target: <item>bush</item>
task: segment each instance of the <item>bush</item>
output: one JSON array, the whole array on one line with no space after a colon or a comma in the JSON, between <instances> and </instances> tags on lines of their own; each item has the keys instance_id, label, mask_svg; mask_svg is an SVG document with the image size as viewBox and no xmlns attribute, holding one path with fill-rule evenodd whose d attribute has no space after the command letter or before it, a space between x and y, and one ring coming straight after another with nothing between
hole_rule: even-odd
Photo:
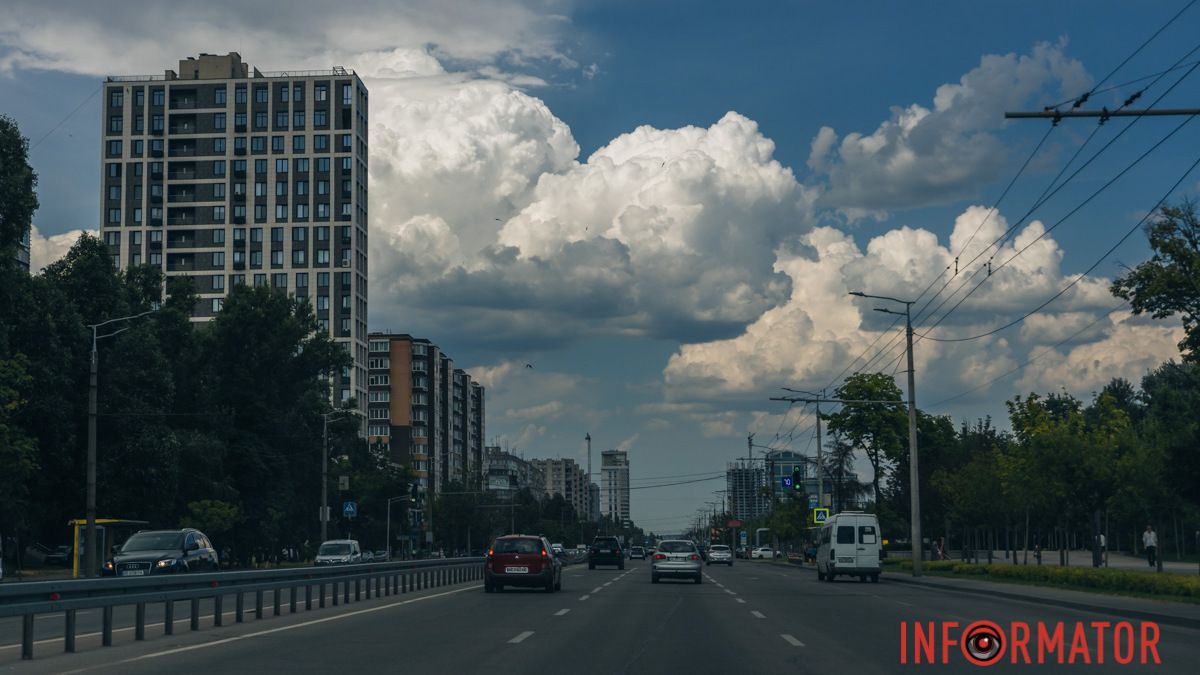
<instances>
[{"instance_id":1,"label":"bush","mask_svg":"<svg viewBox=\"0 0 1200 675\"><path fill-rule=\"evenodd\" d=\"M1014 565L1010 564L979 565L949 561L929 561L924 564L925 570L963 576L987 578L999 580L1044 584L1069 589L1162 596L1200 600L1200 576L1189 576L1104 568ZM894 566L908 572L912 567L911 561L903 560Z\"/></svg>"}]
</instances>

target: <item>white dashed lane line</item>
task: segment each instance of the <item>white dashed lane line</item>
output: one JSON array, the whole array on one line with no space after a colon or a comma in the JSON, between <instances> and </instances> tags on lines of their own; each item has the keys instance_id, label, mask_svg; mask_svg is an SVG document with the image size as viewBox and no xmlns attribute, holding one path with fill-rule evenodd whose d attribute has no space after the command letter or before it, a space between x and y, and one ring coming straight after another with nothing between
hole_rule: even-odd
<instances>
[{"instance_id":1,"label":"white dashed lane line","mask_svg":"<svg viewBox=\"0 0 1200 675\"><path fill-rule=\"evenodd\" d=\"M590 594L586 595L584 595L579 598L580 601L586 601L590 596Z\"/></svg>"},{"instance_id":2,"label":"white dashed lane line","mask_svg":"<svg viewBox=\"0 0 1200 675\"><path fill-rule=\"evenodd\" d=\"M729 589L724 589L724 592L731 595L735 595L737 594L733 591Z\"/></svg>"},{"instance_id":3,"label":"white dashed lane line","mask_svg":"<svg viewBox=\"0 0 1200 675\"><path fill-rule=\"evenodd\" d=\"M754 610L750 612L754 616L759 619L764 619L767 617L760 612L756 610Z\"/></svg>"},{"instance_id":4,"label":"white dashed lane line","mask_svg":"<svg viewBox=\"0 0 1200 675\"><path fill-rule=\"evenodd\" d=\"M804 643L800 641L791 635L787 634L781 634L781 638L788 642L791 646L796 647L805 647Z\"/></svg>"},{"instance_id":5,"label":"white dashed lane line","mask_svg":"<svg viewBox=\"0 0 1200 675\"><path fill-rule=\"evenodd\" d=\"M746 602L744 599L740 598L735 598L737 602L741 604L745 604Z\"/></svg>"},{"instance_id":6,"label":"white dashed lane line","mask_svg":"<svg viewBox=\"0 0 1200 675\"><path fill-rule=\"evenodd\" d=\"M597 587L591 591L592 594L596 594L603 590L603 587Z\"/></svg>"},{"instance_id":7,"label":"white dashed lane line","mask_svg":"<svg viewBox=\"0 0 1200 675\"><path fill-rule=\"evenodd\" d=\"M568 608L564 608L555 613L555 616L562 616L568 613L571 610Z\"/></svg>"},{"instance_id":8,"label":"white dashed lane line","mask_svg":"<svg viewBox=\"0 0 1200 675\"><path fill-rule=\"evenodd\" d=\"M524 631L518 635L508 641L511 644L518 644L522 642L534 634L534 631Z\"/></svg>"}]
</instances>

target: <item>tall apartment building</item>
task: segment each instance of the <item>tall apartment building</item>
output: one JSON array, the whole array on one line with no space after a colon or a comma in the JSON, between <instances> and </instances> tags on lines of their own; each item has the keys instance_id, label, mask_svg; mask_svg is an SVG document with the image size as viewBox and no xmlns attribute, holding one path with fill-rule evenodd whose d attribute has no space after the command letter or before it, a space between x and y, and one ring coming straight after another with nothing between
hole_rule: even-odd
<instances>
[{"instance_id":1,"label":"tall apartment building","mask_svg":"<svg viewBox=\"0 0 1200 675\"><path fill-rule=\"evenodd\" d=\"M580 467L573 459L557 458L553 459L530 459L531 464L541 472L544 480L546 497L552 497L556 494L561 494L566 501L572 505L577 516L582 519L589 519L592 512L589 484L586 471Z\"/></svg>"},{"instance_id":2,"label":"tall apartment building","mask_svg":"<svg viewBox=\"0 0 1200 675\"><path fill-rule=\"evenodd\" d=\"M482 484L482 466L485 390L464 371L453 367L453 361L430 340L403 334L373 332L369 334L367 413L367 432L369 442L388 451L392 461L410 467L419 486L438 494L454 481L469 489L478 489Z\"/></svg>"},{"instance_id":3,"label":"tall apartment building","mask_svg":"<svg viewBox=\"0 0 1200 675\"><path fill-rule=\"evenodd\" d=\"M609 450L602 452L601 462L600 507L602 515L618 523L630 524L630 487L629 464L627 452L618 450Z\"/></svg>"},{"instance_id":4,"label":"tall apartment building","mask_svg":"<svg viewBox=\"0 0 1200 675\"><path fill-rule=\"evenodd\" d=\"M17 261L19 266L23 268L26 272L30 272L30 230L26 229L21 235L17 251Z\"/></svg>"},{"instance_id":5,"label":"tall apartment building","mask_svg":"<svg viewBox=\"0 0 1200 675\"><path fill-rule=\"evenodd\" d=\"M510 498L517 492L523 489L529 489L534 495L539 496L545 493L545 481L542 473L533 463L504 450L497 446L484 447L483 459L483 489L506 499Z\"/></svg>"},{"instance_id":6,"label":"tall apartment building","mask_svg":"<svg viewBox=\"0 0 1200 675\"><path fill-rule=\"evenodd\" d=\"M726 473L727 493L730 500L729 509L733 517L744 521L748 521L768 513L771 505L770 499L766 492L766 476L763 468L750 466L744 463L728 464Z\"/></svg>"},{"instance_id":7,"label":"tall apartment building","mask_svg":"<svg viewBox=\"0 0 1200 675\"><path fill-rule=\"evenodd\" d=\"M167 277L190 277L200 298L191 316L198 323L214 318L231 288L241 284L275 287L310 299L320 324L355 360L333 384L334 400L366 399L367 321L368 93L355 73L339 67L321 71L262 72L243 63L239 54L189 56L163 75L108 77L103 85L101 233L118 268L149 263L162 269Z\"/></svg>"}]
</instances>

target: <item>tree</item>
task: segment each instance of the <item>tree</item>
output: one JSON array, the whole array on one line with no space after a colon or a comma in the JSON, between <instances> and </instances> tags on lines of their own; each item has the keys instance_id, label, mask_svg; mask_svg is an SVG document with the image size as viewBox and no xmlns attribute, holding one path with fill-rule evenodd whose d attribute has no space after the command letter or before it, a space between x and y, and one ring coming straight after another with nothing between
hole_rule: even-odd
<instances>
[{"instance_id":1,"label":"tree","mask_svg":"<svg viewBox=\"0 0 1200 675\"><path fill-rule=\"evenodd\" d=\"M240 510L237 505L218 500L206 499L192 502L187 505L189 513L180 523L185 527L192 527L200 530L214 540L218 540L221 536L230 531L243 520Z\"/></svg>"},{"instance_id":2,"label":"tree","mask_svg":"<svg viewBox=\"0 0 1200 675\"><path fill-rule=\"evenodd\" d=\"M1162 206L1158 215L1146 228L1148 239L1154 254L1149 261L1141 263L1114 281L1110 289L1113 294L1129 301L1135 314L1148 312L1155 318L1165 318L1178 314L1182 319L1185 335L1179 346L1184 362L1200 362L1200 226L1194 201L1186 200L1176 206Z\"/></svg>"},{"instance_id":3,"label":"tree","mask_svg":"<svg viewBox=\"0 0 1200 675\"><path fill-rule=\"evenodd\" d=\"M21 135L15 120L5 115L0 115L0 268L15 268L15 252L24 233L31 227L33 215L39 205L36 192L37 176L28 161L28 140Z\"/></svg>"},{"instance_id":4,"label":"tree","mask_svg":"<svg viewBox=\"0 0 1200 675\"><path fill-rule=\"evenodd\" d=\"M830 433L839 435L852 446L863 450L873 468L872 486L875 503L880 504L880 480L890 465L896 461L906 452L907 416L900 391L892 377L883 373L856 373L835 391L835 398L851 401L897 401L897 403L845 403L840 410L827 416Z\"/></svg>"}]
</instances>

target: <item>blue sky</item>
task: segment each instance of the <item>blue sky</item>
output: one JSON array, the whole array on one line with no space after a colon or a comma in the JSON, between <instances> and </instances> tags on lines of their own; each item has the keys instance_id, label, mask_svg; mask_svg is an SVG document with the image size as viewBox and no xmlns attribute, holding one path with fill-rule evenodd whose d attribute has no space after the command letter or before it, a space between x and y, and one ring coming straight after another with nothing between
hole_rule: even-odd
<instances>
[{"instance_id":1,"label":"blue sky","mask_svg":"<svg viewBox=\"0 0 1200 675\"><path fill-rule=\"evenodd\" d=\"M325 30L303 20L321 5L292 2L292 19L254 33L236 20L270 15L267 2L244 10L223 2L160 45L171 12L130 3L108 13L81 2L26 6L0 19L0 105L35 142L32 158L41 178L36 251L44 261L65 249L75 228L94 229L97 216L99 97L89 99L104 74L157 72L190 53L236 51L261 69L346 65L362 74L372 92L371 326L427 335L489 384L488 435L531 456L581 456L585 431L597 447L628 447L636 483L654 484L657 476L721 471L754 431L757 441L811 452L811 417L768 401L783 386L824 387L886 327L868 305L846 302L846 290L915 294L948 265L980 222L974 252L1021 216L1095 127L1095 121L1070 121L1055 129L994 216L984 215L1048 128L1043 121L1003 122L1005 109L1036 109L1090 89L1186 3L1174 2L771 3L515 2L364 3L370 25L355 24L347 11ZM1107 312L1116 303L1104 291L1119 262L1134 264L1148 255L1139 233L1046 312L992 338L962 344L918 344L918 400L933 402L983 383L1082 330L1030 367L934 411L962 419L1003 414L1003 401L1017 393L1065 388L1084 398L1115 374L1135 379L1154 363L1173 355L1176 325ZM1146 212L1194 159L1200 131L1188 125L1139 166L1020 255L938 329L943 337L974 335L1022 315L1086 269ZM1031 218L1050 227L1182 120L1148 119L1137 123ZM635 492L632 517L649 529L677 529L724 484L718 481ZM1192 8L1107 81L1106 87L1158 72L1189 52L1200 30L1200 10ZM1198 92L1194 75L1182 81L1159 107L1195 106ZM1080 161L1117 135L1128 122L1114 120L1095 134ZM1093 104L1115 107L1144 82L1095 96ZM1017 247L995 255L997 265L1043 232L1020 229ZM1145 92L1147 104L1187 70L1179 70ZM1200 177L1192 174L1174 196L1197 195Z\"/></svg>"}]
</instances>

